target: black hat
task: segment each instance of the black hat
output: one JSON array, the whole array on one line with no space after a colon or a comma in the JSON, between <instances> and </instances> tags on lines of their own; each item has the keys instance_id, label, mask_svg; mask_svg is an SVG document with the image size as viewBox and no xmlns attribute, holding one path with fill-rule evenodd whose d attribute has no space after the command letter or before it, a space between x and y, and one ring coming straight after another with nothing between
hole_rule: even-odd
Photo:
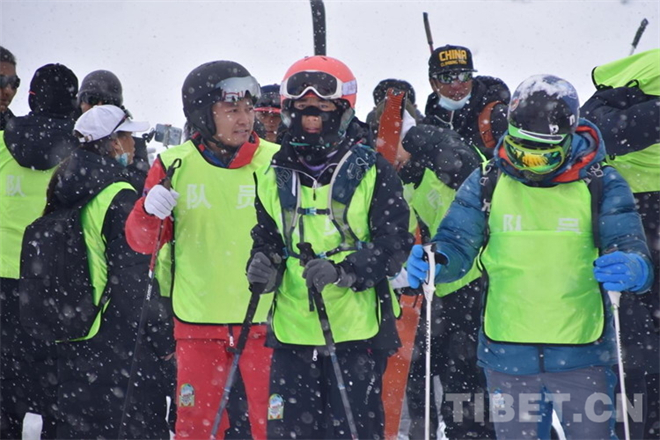
<instances>
[{"instance_id":1,"label":"black hat","mask_svg":"<svg viewBox=\"0 0 660 440\"><path fill-rule=\"evenodd\" d=\"M391 88L397 89L405 92L408 99L412 104L415 104L415 93L414 89L411 84L406 81L397 79L384 79L378 83L373 92L374 104L377 105L385 98L388 89Z\"/></svg>"},{"instance_id":2,"label":"black hat","mask_svg":"<svg viewBox=\"0 0 660 440\"><path fill-rule=\"evenodd\" d=\"M43 113L66 116L72 114L76 108L76 97L78 90L78 80L74 73L68 68L61 64L48 64L38 69L35 73L30 83L29 100L30 109L35 113Z\"/></svg>"},{"instance_id":3,"label":"black hat","mask_svg":"<svg viewBox=\"0 0 660 440\"><path fill-rule=\"evenodd\" d=\"M107 104L121 107L123 103L123 91L121 83L117 76L112 72L105 70L97 70L88 74L82 81L78 97L78 105L84 102L94 105L99 104Z\"/></svg>"},{"instance_id":4,"label":"black hat","mask_svg":"<svg viewBox=\"0 0 660 440\"><path fill-rule=\"evenodd\" d=\"M434 77L442 73L458 71L476 71L473 66L473 63L471 51L466 47L450 45L445 45L434 50L429 59L429 77Z\"/></svg>"},{"instance_id":5,"label":"black hat","mask_svg":"<svg viewBox=\"0 0 660 440\"><path fill-rule=\"evenodd\" d=\"M276 109L281 109L280 88L279 84L273 84L269 85L261 86L261 95L259 99L255 105L255 110L259 111L263 111L279 113Z\"/></svg>"}]
</instances>

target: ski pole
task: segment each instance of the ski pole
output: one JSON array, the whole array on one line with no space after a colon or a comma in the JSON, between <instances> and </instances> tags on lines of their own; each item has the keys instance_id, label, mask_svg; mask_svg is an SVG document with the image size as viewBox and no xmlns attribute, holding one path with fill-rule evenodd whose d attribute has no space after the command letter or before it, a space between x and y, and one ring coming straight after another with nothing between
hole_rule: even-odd
<instances>
[{"instance_id":1,"label":"ski pole","mask_svg":"<svg viewBox=\"0 0 660 440\"><path fill-rule=\"evenodd\" d=\"M625 440L630 440L630 429L629 429L627 397L625 383L621 337L620 317L619 313L621 292L608 290L608 295L612 304L615 327L618 364L618 369L620 380L620 386L624 428Z\"/></svg>"},{"instance_id":2,"label":"ski pole","mask_svg":"<svg viewBox=\"0 0 660 440\"><path fill-rule=\"evenodd\" d=\"M336 353L336 348L323 298L321 292L312 285L309 289L310 294L313 298L318 314L324 337L331 361L344 408L352 440L358 440L357 430L341 369L339 363ZM301 253L300 258L301 265L305 265L310 261L316 257L310 242L304 242L297 245Z\"/></svg>"},{"instance_id":3,"label":"ski pole","mask_svg":"<svg viewBox=\"0 0 660 440\"><path fill-rule=\"evenodd\" d=\"M431 335L432 313L432 302L435 295L435 244L430 243L423 245L425 256L429 266L427 277L423 285L424 296L426 301L426 329L425 338L426 342L425 353L425 411L424 415L425 425L425 440L430 440L430 405L431 383Z\"/></svg>"},{"instance_id":4,"label":"ski pole","mask_svg":"<svg viewBox=\"0 0 660 440\"><path fill-rule=\"evenodd\" d=\"M310 0L312 15L314 49L314 55L326 55L326 25L325 10L323 0Z\"/></svg>"},{"instance_id":5,"label":"ski pole","mask_svg":"<svg viewBox=\"0 0 660 440\"><path fill-rule=\"evenodd\" d=\"M147 311L147 306L151 298L155 276L155 265L157 260L157 256L160 249L165 220L160 221L156 243L153 250L149 264L148 283L147 291L143 301L133 354L129 376L129 380L125 399L123 407L118 439L124 438L125 420L127 416L128 408L133 393L135 377L137 373L138 355L139 350L142 344L142 331L146 325ZM175 170L181 166L181 159L176 158L167 170L166 176L158 183L171 190L171 180L174 174Z\"/></svg>"},{"instance_id":6,"label":"ski pole","mask_svg":"<svg viewBox=\"0 0 660 440\"><path fill-rule=\"evenodd\" d=\"M259 291L254 286L250 286L251 296L238 340L232 362L225 384L219 405L212 428L210 440L214 440L221 421L222 415L227 407L231 390L233 386L241 355L245 347L253 319L259 303L260 295Z\"/></svg>"},{"instance_id":7,"label":"ski pole","mask_svg":"<svg viewBox=\"0 0 660 440\"><path fill-rule=\"evenodd\" d=\"M637 46L641 37L644 32L647 25L648 25L648 21L645 17L641 22L639 27L638 28L634 38L632 44L631 50L629 55L632 55L636 49Z\"/></svg>"},{"instance_id":8,"label":"ski pole","mask_svg":"<svg viewBox=\"0 0 660 440\"><path fill-rule=\"evenodd\" d=\"M431 35L431 30L427 12L423 12L423 18L425 29L427 40L430 50L431 54L434 51L432 33Z\"/></svg>"}]
</instances>

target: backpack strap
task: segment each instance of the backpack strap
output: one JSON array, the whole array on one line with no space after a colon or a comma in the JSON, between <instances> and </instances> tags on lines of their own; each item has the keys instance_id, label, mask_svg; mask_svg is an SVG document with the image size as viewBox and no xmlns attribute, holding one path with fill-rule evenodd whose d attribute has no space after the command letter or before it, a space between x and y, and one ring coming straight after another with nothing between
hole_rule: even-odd
<instances>
[{"instance_id":1,"label":"backpack strap","mask_svg":"<svg viewBox=\"0 0 660 440\"><path fill-rule=\"evenodd\" d=\"M599 162L590 166L587 170L587 174L584 180L588 188L591 195L591 208L592 230L594 245L596 249L600 249L600 235L599 220L600 204L602 199L603 189L603 175L604 177L603 166Z\"/></svg>"},{"instance_id":2,"label":"backpack strap","mask_svg":"<svg viewBox=\"0 0 660 440\"><path fill-rule=\"evenodd\" d=\"M486 105L478 115L478 126L482 141L487 148L495 148L497 140L494 137L492 131L491 118L494 107L499 104L506 104L501 101L492 101Z\"/></svg>"},{"instance_id":3,"label":"backpack strap","mask_svg":"<svg viewBox=\"0 0 660 440\"><path fill-rule=\"evenodd\" d=\"M298 224L299 228L300 240L304 243L304 223L300 221L300 216L309 215L328 215L341 236L341 244L336 248L317 255L324 258L337 253L353 249L361 249L364 244L357 236L351 228L347 218L348 208L356 189L366 174L376 161L376 152L368 147L360 145L352 149L342 158L334 172L330 183L331 187L329 194L328 209L305 208L300 206L300 181L295 171L283 168L275 168L278 191L282 211L283 233L285 241L285 255L300 258L299 254L292 244L293 231Z\"/></svg>"}]
</instances>

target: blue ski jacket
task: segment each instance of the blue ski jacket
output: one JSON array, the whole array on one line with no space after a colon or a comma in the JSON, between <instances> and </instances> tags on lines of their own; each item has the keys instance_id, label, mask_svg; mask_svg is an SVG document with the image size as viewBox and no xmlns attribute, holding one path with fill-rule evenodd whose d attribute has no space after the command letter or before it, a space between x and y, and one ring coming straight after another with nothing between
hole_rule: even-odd
<instances>
[{"instance_id":1,"label":"blue ski jacket","mask_svg":"<svg viewBox=\"0 0 660 440\"><path fill-rule=\"evenodd\" d=\"M535 345L499 343L487 339L482 329L479 335L478 364L483 367L508 374L521 375L566 371L593 366L613 365L617 363L615 334L610 304L607 294L603 291L606 306L605 329L602 337L592 344L582 345ZM437 251L447 257L447 265L442 267L436 277L436 282L451 282L461 277L470 267L487 239L486 233L487 215L482 209L482 169L476 169L459 189L456 196L432 241L437 244ZM636 210L633 196L627 183L613 167L604 167L603 187L598 217L599 223L600 253L616 247L620 251L637 253L643 256L650 270L651 266L647 244L639 215ZM605 148L597 127L586 120L580 120L578 131L573 137L572 146L567 162L541 182L529 181L505 159L502 149L502 139L498 142L493 159L495 166L512 178L530 186L547 187L583 179L591 165L602 162L605 158ZM544 256L542 248L536 256L539 264L552 264ZM652 283L651 278L640 292L646 292ZM624 295L633 294L625 291Z\"/></svg>"}]
</instances>

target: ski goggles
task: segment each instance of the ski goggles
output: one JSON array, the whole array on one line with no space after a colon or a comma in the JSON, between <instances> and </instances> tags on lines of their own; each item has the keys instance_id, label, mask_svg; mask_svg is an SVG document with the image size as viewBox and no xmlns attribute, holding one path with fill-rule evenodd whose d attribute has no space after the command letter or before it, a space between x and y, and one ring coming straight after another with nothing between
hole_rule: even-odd
<instances>
[{"instance_id":1,"label":"ski goggles","mask_svg":"<svg viewBox=\"0 0 660 440\"><path fill-rule=\"evenodd\" d=\"M536 174L546 174L555 170L564 163L572 140L571 136L567 136L559 143L555 144L529 141L516 138L510 135L505 135L503 142L504 147L511 164L517 169L523 171L530 171Z\"/></svg>"},{"instance_id":2,"label":"ski goggles","mask_svg":"<svg viewBox=\"0 0 660 440\"><path fill-rule=\"evenodd\" d=\"M245 77L233 77L225 79L217 83L214 88L220 91L219 101L228 102L236 102L248 96L248 93L254 103L260 96L260 87L256 79L250 75Z\"/></svg>"},{"instance_id":3,"label":"ski goggles","mask_svg":"<svg viewBox=\"0 0 660 440\"><path fill-rule=\"evenodd\" d=\"M456 81L462 82L466 82L472 80L474 74L470 71L462 71L458 72L449 72L437 74L433 77L443 84L450 84Z\"/></svg>"},{"instance_id":4,"label":"ski goggles","mask_svg":"<svg viewBox=\"0 0 660 440\"><path fill-rule=\"evenodd\" d=\"M347 82L343 82L334 76L325 72L315 71L298 72L282 82L280 91L281 95L288 99L298 99L304 96L309 92L312 92L322 99L329 100L339 99L344 96L357 93L357 83L355 79Z\"/></svg>"},{"instance_id":5,"label":"ski goggles","mask_svg":"<svg viewBox=\"0 0 660 440\"><path fill-rule=\"evenodd\" d=\"M9 86L15 90L20 86L20 78L16 75L0 75L0 88L4 88L8 86Z\"/></svg>"}]
</instances>

